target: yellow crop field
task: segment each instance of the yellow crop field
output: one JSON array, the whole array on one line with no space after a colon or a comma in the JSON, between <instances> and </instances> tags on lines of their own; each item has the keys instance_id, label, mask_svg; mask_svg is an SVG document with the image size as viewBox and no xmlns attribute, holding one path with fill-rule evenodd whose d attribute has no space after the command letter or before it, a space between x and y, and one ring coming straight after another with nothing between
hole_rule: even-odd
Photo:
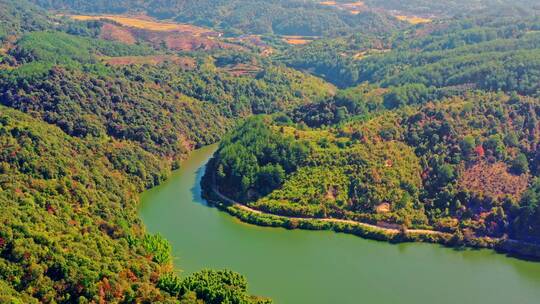
<instances>
[{"instance_id":1,"label":"yellow crop field","mask_svg":"<svg viewBox=\"0 0 540 304\"><path fill-rule=\"evenodd\" d=\"M412 24L417 24L428 23L432 22L432 19L419 17L417 16L416 16L397 15L395 17L400 20L408 22Z\"/></svg>"},{"instance_id":2,"label":"yellow crop field","mask_svg":"<svg viewBox=\"0 0 540 304\"><path fill-rule=\"evenodd\" d=\"M348 3L338 3L334 1L322 1L324 2L319 2L319 4L327 6L331 6L348 11L352 14L358 14L363 11L367 9L367 7L364 2L360 1Z\"/></svg>"},{"instance_id":3,"label":"yellow crop field","mask_svg":"<svg viewBox=\"0 0 540 304\"><path fill-rule=\"evenodd\" d=\"M388 52L391 50L389 49L368 49L370 50L365 50L357 53L352 56L354 59L359 60L365 59L365 58L370 56Z\"/></svg>"},{"instance_id":4,"label":"yellow crop field","mask_svg":"<svg viewBox=\"0 0 540 304\"><path fill-rule=\"evenodd\" d=\"M118 23L124 26L154 31L169 32L173 31L178 32L186 32L199 35L206 33L212 33L213 31L203 28L191 25L185 24L165 22L156 21L144 16L137 17L118 15L72 15L71 18L82 21L107 19Z\"/></svg>"},{"instance_id":5,"label":"yellow crop field","mask_svg":"<svg viewBox=\"0 0 540 304\"><path fill-rule=\"evenodd\" d=\"M356 1L358 2L348 3L342 4L342 6L347 8L354 9L365 8L366 6L366 4L365 3L361 1Z\"/></svg>"},{"instance_id":6,"label":"yellow crop field","mask_svg":"<svg viewBox=\"0 0 540 304\"><path fill-rule=\"evenodd\" d=\"M291 35L292 36L282 36L283 41L284 41L289 44L294 45L302 45L307 44L313 42L317 37L296 36Z\"/></svg>"},{"instance_id":7,"label":"yellow crop field","mask_svg":"<svg viewBox=\"0 0 540 304\"><path fill-rule=\"evenodd\" d=\"M312 40L302 39L287 38L283 40L289 44L296 45L302 45L307 44L311 42L312 42Z\"/></svg>"}]
</instances>

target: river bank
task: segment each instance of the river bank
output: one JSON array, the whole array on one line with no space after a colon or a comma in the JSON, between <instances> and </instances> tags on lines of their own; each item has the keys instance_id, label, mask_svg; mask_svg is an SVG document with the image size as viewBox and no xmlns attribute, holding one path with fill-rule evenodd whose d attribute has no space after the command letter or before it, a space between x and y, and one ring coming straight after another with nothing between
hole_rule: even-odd
<instances>
[{"instance_id":1,"label":"river bank","mask_svg":"<svg viewBox=\"0 0 540 304\"><path fill-rule=\"evenodd\" d=\"M175 263L183 268L177 270L183 277L206 268L219 269L229 269L247 276L251 293L272 298L277 304L298 303L322 304L333 303L348 304L367 303L390 304L419 304L428 303L449 304L458 303L503 304L507 303L536 304L540 294L540 264L497 254L492 250L470 250L466 248L453 249L431 244L416 242L394 243L373 241L350 234L336 233L330 230L313 231L267 227L242 223L239 219L213 207L203 198L200 184L206 164L215 150L215 145L194 151L164 183L142 194L139 215L150 233L159 233L171 243Z\"/></svg>"},{"instance_id":2,"label":"river bank","mask_svg":"<svg viewBox=\"0 0 540 304\"><path fill-rule=\"evenodd\" d=\"M270 227L280 227L288 229L321 230L328 230L340 233L346 233L368 239L393 243L416 242L440 244L452 248L468 247L479 249L492 249L500 253L527 260L540 261L540 244L528 243L505 238L477 237L465 236L459 233L453 234L434 230L418 229L394 229L356 221L332 218L308 218L292 217L265 213L235 201L225 196L218 190L213 178L209 178L213 173L207 172L201 181L203 197L213 206L237 218L243 222L255 225Z\"/></svg>"}]
</instances>

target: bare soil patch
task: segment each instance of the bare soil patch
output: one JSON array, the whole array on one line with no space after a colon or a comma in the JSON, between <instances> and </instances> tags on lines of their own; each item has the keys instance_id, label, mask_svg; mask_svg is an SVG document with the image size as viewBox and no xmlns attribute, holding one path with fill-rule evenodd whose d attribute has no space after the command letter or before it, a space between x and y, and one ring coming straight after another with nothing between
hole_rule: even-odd
<instances>
[{"instance_id":1,"label":"bare soil patch","mask_svg":"<svg viewBox=\"0 0 540 304\"><path fill-rule=\"evenodd\" d=\"M503 199L506 195L518 200L522 197L521 196L527 189L529 178L529 174L515 175L508 172L508 167L505 163L499 162L491 164L486 162L480 162L465 170L460 179L459 184L462 189L467 190L477 195L485 197L490 197L494 199Z\"/></svg>"},{"instance_id":2,"label":"bare soil patch","mask_svg":"<svg viewBox=\"0 0 540 304\"><path fill-rule=\"evenodd\" d=\"M100 37L102 39L121 42L127 44L131 45L136 44L137 40L133 34L127 29L120 26L117 26L113 24L108 23L103 26L101 30Z\"/></svg>"},{"instance_id":3,"label":"bare soil patch","mask_svg":"<svg viewBox=\"0 0 540 304\"><path fill-rule=\"evenodd\" d=\"M106 22L101 29L100 37L107 40L116 41L128 44L134 44L140 41L148 42L158 48L164 45L171 50L180 51L208 50L219 49L233 49L242 50L243 48L237 45L224 42L220 39L221 33L208 29L187 24L164 22L154 20L146 16L97 15L96 16L82 15L69 16L76 20L102 20Z\"/></svg>"}]
</instances>

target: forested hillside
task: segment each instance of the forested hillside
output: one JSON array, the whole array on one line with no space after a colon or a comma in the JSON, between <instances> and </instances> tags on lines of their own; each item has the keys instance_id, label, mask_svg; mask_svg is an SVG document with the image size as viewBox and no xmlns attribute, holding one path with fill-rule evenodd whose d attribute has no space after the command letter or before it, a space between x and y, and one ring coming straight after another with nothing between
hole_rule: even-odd
<instances>
[{"instance_id":1,"label":"forested hillside","mask_svg":"<svg viewBox=\"0 0 540 304\"><path fill-rule=\"evenodd\" d=\"M417 15L438 16L452 16L466 14L476 14L485 11L501 11L510 9L514 7L524 10L532 8L538 9L538 3L533 0L518 0L514 1L498 0L457 0L441 1L419 0L410 0L406 1L394 0L365 0L366 4L374 7L378 7L412 13Z\"/></svg>"},{"instance_id":2,"label":"forested hillside","mask_svg":"<svg viewBox=\"0 0 540 304\"><path fill-rule=\"evenodd\" d=\"M145 151L128 141L90 137L83 139L72 137L55 127L15 110L0 106L0 197L2 229L0 233L0 303L32 303L55 302L59 303L118 302L156 302L173 303L177 297L191 303L199 299L218 304L224 298L251 303L260 302L246 295L246 282L236 274L228 272L203 272L181 280L172 274L170 245L158 235L152 236L145 233L136 211L139 193L146 188L158 184L166 178L170 169L170 163Z\"/></svg>"},{"instance_id":3,"label":"forested hillside","mask_svg":"<svg viewBox=\"0 0 540 304\"><path fill-rule=\"evenodd\" d=\"M128 46L123 44L75 36L59 32L32 32L21 37L6 55L5 62L9 62L12 67L0 72L2 76L0 82L2 103L20 110L38 115L46 121L57 125L70 135L81 137L90 136L100 137L105 135L120 139L128 139L138 143L148 151L171 157L180 156L192 147L214 142L231 124L233 118L254 113L265 113L287 108L311 99L321 99L332 94L332 87L316 79L286 68L269 66L254 77L236 77L223 73L216 73L210 57L204 58L191 70L165 63L157 66L145 65L111 66L99 59L104 57L137 56L157 55L154 50L140 46ZM164 115L164 110L171 115Z\"/></svg>"},{"instance_id":4,"label":"forested hillside","mask_svg":"<svg viewBox=\"0 0 540 304\"><path fill-rule=\"evenodd\" d=\"M98 39L105 22L80 22L54 16L24 1L2 1L0 72L0 203L2 207L0 242L0 303L131 303L135 302L192 303L265 303L269 301L247 295L247 281L234 272L207 270L182 279L173 272L170 244L159 236L148 235L137 216L139 193L162 182L193 148L216 142L242 116L286 110L316 100L323 100L333 95L336 88L319 79L264 60L257 61L257 73L232 75L226 68L242 62L230 62L233 53L227 50L212 52L193 52L181 55L168 48L145 43L125 44L120 41Z\"/></svg>"},{"instance_id":5,"label":"forested hillside","mask_svg":"<svg viewBox=\"0 0 540 304\"><path fill-rule=\"evenodd\" d=\"M39 13L39 9L30 5L26 1L16 2L4 0L0 2L0 40L8 39L11 36L26 30L33 30L42 29L50 25L49 20L44 16Z\"/></svg>"},{"instance_id":6,"label":"forested hillside","mask_svg":"<svg viewBox=\"0 0 540 304\"><path fill-rule=\"evenodd\" d=\"M296 217L352 219L372 223L390 223L412 228L426 228L478 236L501 237L504 233L515 239L537 242L540 238L536 185L539 166L537 148L539 142L538 99L478 92L426 103L419 107L411 107L359 116L348 122L333 124L326 128L308 128L304 121L310 118L292 116L258 117L249 120L224 140L215 156L213 163L216 181L223 193L256 209L269 213ZM341 111L348 112L344 106Z\"/></svg>"},{"instance_id":7,"label":"forested hillside","mask_svg":"<svg viewBox=\"0 0 540 304\"><path fill-rule=\"evenodd\" d=\"M146 1L0 0L0 259L0 303L271 303L266 299L250 295L246 278L228 270L205 270L185 277L177 274L183 262L173 265L169 242L158 235L148 234L137 215L140 192L162 183L193 149L222 141L206 172L205 192L216 190L223 195L260 212L290 217L333 218L393 227L426 229L453 234L456 245L475 236L540 244L540 154L538 150L540 126L540 24L536 0L379 1L227 0L152 0Z\"/></svg>"},{"instance_id":8,"label":"forested hillside","mask_svg":"<svg viewBox=\"0 0 540 304\"><path fill-rule=\"evenodd\" d=\"M36 3L46 8L67 11L73 11L91 13L113 13L144 12L151 16L162 19L173 19L180 22L186 22L223 30L230 34L247 33L259 34L300 35L310 36L333 35L343 32L360 31L376 28L380 31L387 31L401 27L406 24L384 12L377 12L368 10L355 14L329 6L321 5L316 1L284 0L239 0L219 1L207 0L203 1L185 0L136 1L128 0L116 1L112 4L106 1L91 2L87 1L57 0L32 0Z\"/></svg>"},{"instance_id":9,"label":"forested hillside","mask_svg":"<svg viewBox=\"0 0 540 304\"><path fill-rule=\"evenodd\" d=\"M221 193L258 211L293 218L335 218L403 229L424 229L454 234L453 244L484 237L495 239L506 238L537 244L540 239L536 198L538 155L538 109L540 89L538 30L539 20L536 10L525 11L515 7L505 11L484 9L481 13L423 23L391 34L359 34L319 40L306 45L287 49L273 57L289 66L316 74L344 88L330 99L300 106L282 114L251 119L224 139L207 172L207 184L212 178Z\"/></svg>"},{"instance_id":10,"label":"forested hillside","mask_svg":"<svg viewBox=\"0 0 540 304\"><path fill-rule=\"evenodd\" d=\"M279 55L279 59L291 67L307 70L319 75L341 87L346 87L366 81L379 84L384 87L415 83L438 87L457 87L461 86L493 90L517 91L523 94L532 95L538 94L539 35L540 21L534 14L525 13L522 17L503 17L498 14L482 17L478 16L456 21L452 20L440 21L421 25L393 36L353 36L337 39L323 40L301 47L292 49Z\"/></svg>"}]
</instances>

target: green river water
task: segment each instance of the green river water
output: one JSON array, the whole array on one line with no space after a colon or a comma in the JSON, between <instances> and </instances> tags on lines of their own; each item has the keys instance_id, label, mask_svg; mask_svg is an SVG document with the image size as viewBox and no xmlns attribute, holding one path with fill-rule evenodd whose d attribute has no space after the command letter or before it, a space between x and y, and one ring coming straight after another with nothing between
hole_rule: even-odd
<instances>
[{"instance_id":1,"label":"green river water","mask_svg":"<svg viewBox=\"0 0 540 304\"><path fill-rule=\"evenodd\" d=\"M164 184L143 194L140 214L149 231L153 233L160 233L172 243L176 264L185 275L205 268L231 269L248 277L250 293L271 297L278 304L302 303L316 304L349 303L388 304L392 303L409 304L480 304L484 303L527 304L540 304L540 263L525 261L507 257L489 250L456 250L442 247L438 245L413 243L396 245L368 240L349 235L322 231L291 231L279 228L265 228L245 224L230 216L206 205L200 194L200 180L204 171L204 166L216 147L210 146L194 152L178 171Z\"/></svg>"}]
</instances>

